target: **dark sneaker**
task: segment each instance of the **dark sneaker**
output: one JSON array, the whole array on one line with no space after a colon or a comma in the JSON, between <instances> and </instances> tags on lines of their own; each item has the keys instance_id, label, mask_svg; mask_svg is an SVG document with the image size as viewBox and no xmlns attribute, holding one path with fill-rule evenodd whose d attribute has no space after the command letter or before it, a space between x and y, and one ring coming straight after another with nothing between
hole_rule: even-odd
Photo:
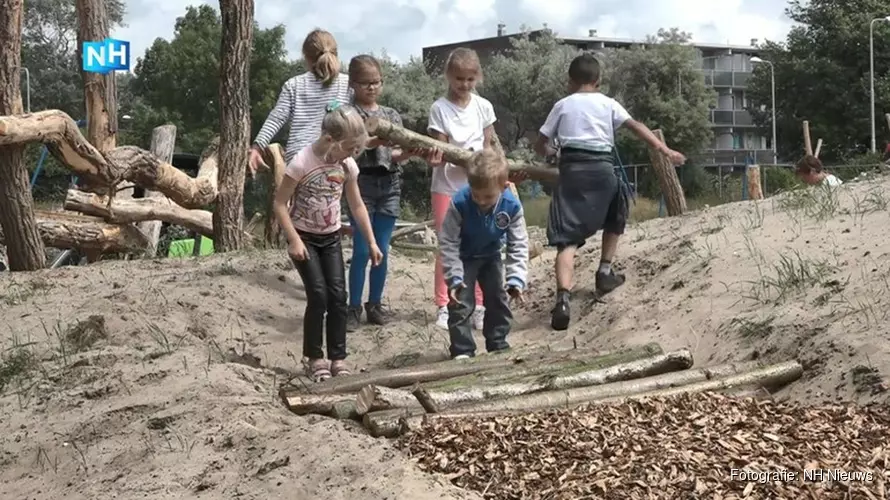
<instances>
[{"instance_id":1,"label":"dark sneaker","mask_svg":"<svg viewBox=\"0 0 890 500\"><path fill-rule=\"evenodd\" d=\"M361 305L357 307L349 307L347 311L347 332L354 332L360 328L361 322L361 318L362 310Z\"/></svg>"},{"instance_id":2,"label":"dark sneaker","mask_svg":"<svg viewBox=\"0 0 890 500\"><path fill-rule=\"evenodd\" d=\"M557 299L556 304L551 313L551 327L555 330L560 331L565 330L568 328L570 321L570 302L568 296L562 296Z\"/></svg>"},{"instance_id":3,"label":"dark sneaker","mask_svg":"<svg viewBox=\"0 0 890 500\"><path fill-rule=\"evenodd\" d=\"M609 273L597 272L595 282L596 290L601 294L606 294L614 290L624 284L625 280L625 275L616 273L611 269Z\"/></svg>"},{"instance_id":4,"label":"dark sneaker","mask_svg":"<svg viewBox=\"0 0 890 500\"><path fill-rule=\"evenodd\" d=\"M365 303L365 310L368 323L381 326L387 323L387 316L381 304Z\"/></svg>"}]
</instances>

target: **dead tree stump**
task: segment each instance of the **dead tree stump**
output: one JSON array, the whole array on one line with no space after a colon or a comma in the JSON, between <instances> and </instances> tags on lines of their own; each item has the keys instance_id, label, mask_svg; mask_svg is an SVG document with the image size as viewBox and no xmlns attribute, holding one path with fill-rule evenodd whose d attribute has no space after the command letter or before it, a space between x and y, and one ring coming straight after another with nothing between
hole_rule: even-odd
<instances>
[{"instance_id":1,"label":"dead tree stump","mask_svg":"<svg viewBox=\"0 0 890 500\"><path fill-rule=\"evenodd\" d=\"M686 212L687 206L684 193L674 166L668 157L651 147L649 150L650 161L658 179L668 215L673 216L681 215ZM663 142L665 142L664 136L661 129L653 130L654 135Z\"/></svg>"}]
</instances>

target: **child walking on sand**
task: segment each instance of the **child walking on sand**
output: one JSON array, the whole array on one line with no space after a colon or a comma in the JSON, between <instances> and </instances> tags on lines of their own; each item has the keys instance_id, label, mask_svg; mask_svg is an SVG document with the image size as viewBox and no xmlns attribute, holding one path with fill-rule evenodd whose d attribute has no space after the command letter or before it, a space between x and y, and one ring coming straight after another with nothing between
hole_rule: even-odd
<instances>
[{"instance_id":1,"label":"child walking on sand","mask_svg":"<svg viewBox=\"0 0 890 500\"><path fill-rule=\"evenodd\" d=\"M566 330L570 322L570 295L573 285L574 258L577 249L599 231L603 230L601 258L595 281L597 291L601 294L607 293L622 285L625 280L623 275L615 273L611 266L620 236L624 233L629 210L629 198L626 184L614 173L613 156L615 130L624 126L645 142L668 156L677 166L686 162L683 155L667 147L643 124L633 119L621 104L599 92L601 72L598 60L592 54L583 54L573 59L568 70L570 95L557 101L539 132L535 148L538 154L547 157L557 154L548 144L553 138L559 142L559 180L551 199L547 231L549 245L558 247L555 268L557 286L556 303L551 313L551 326L556 330Z\"/></svg>"},{"instance_id":2,"label":"child walking on sand","mask_svg":"<svg viewBox=\"0 0 890 500\"><path fill-rule=\"evenodd\" d=\"M506 338L511 329L512 315L508 298L523 302L523 291L526 287L529 252L529 243L522 205L519 200L508 187L508 165L500 150L486 149L474 157L468 169L468 185L458 190L449 204L439 234L440 252L449 295L448 320L451 355L455 360L475 356L476 347L470 322L472 313L476 305L474 285L480 286L487 307L482 330L488 353L510 348ZM506 242L506 262L502 261L501 250Z\"/></svg>"},{"instance_id":3,"label":"child walking on sand","mask_svg":"<svg viewBox=\"0 0 890 500\"><path fill-rule=\"evenodd\" d=\"M417 151L404 151L397 147L389 147L377 138L371 138L357 161L359 170L358 181L362 198L369 214L376 243L383 255L381 263L369 272L368 300L364 308L368 323L382 325L386 324L386 318L381 304L387 272L389 241L400 213L401 177L400 163L417 153ZM369 55L358 55L351 60L349 66L349 81L354 93L354 106L363 119L378 116L400 126L402 121L398 111L377 103L383 87L381 66L375 58ZM348 331L355 331L361 323L362 299L369 256L369 245L360 232L354 232L352 256L348 275L349 291ZM351 224L355 227L355 219L350 215Z\"/></svg>"},{"instance_id":4,"label":"child walking on sand","mask_svg":"<svg viewBox=\"0 0 890 500\"><path fill-rule=\"evenodd\" d=\"M259 165L263 163L261 152L285 124L290 125L285 156L285 160L288 164L304 147L316 140L319 136L321 123L325 115L325 106L333 100L345 105L351 100L351 90L348 83L348 76L340 73L341 68L336 40L331 33L321 29L315 29L306 36L302 48L304 60L309 70L302 74L292 77L284 83L276 104L259 131L250 152L249 167L252 174L256 172Z\"/></svg>"},{"instance_id":5,"label":"child walking on sand","mask_svg":"<svg viewBox=\"0 0 890 500\"><path fill-rule=\"evenodd\" d=\"M287 238L288 252L303 282L307 300L303 321L303 356L308 359L307 373L315 382L350 373L345 362L347 356L346 343L347 303L344 266L341 243L340 200L344 189L349 208L358 224L358 228L369 244L369 257L375 267L381 260L382 255L376 243L368 214L361 197L357 181L358 167L354 159L364 148L368 138L363 121L357 111L334 100L328 107L321 125L321 136L298 152L288 164L281 184L276 193L273 207L275 215ZM327 361L323 348L327 339ZM288 202L293 202L289 210Z\"/></svg>"},{"instance_id":6,"label":"child walking on sand","mask_svg":"<svg viewBox=\"0 0 890 500\"><path fill-rule=\"evenodd\" d=\"M475 86L482 80L482 70L480 61L475 51L467 48L457 48L450 53L445 65L445 74L448 84L447 94L436 100L430 108L428 128L429 135L437 140L475 151L493 147L498 141L493 125L496 119L492 104L486 99L474 93ZM431 186L433 217L436 231L440 230L453 195L467 186L467 172L464 167L442 162L440 150L428 155L428 162L434 167ZM448 291L443 275L442 259L437 254L434 278L435 304L438 308L436 325L442 328L448 328ZM482 329L486 310L482 290L476 286L476 307L473 313L473 324L476 329Z\"/></svg>"}]
</instances>

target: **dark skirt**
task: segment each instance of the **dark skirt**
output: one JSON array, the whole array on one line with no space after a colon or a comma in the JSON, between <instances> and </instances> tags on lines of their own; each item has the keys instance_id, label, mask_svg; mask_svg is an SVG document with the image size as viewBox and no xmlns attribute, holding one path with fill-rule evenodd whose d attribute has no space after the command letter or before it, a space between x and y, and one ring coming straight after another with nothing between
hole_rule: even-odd
<instances>
[{"instance_id":1,"label":"dark skirt","mask_svg":"<svg viewBox=\"0 0 890 500\"><path fill-rule=\"evenodd\" d=\"M612 154L596 153L574 149L565 148L560 152L559 173L559 180L551 199L547 232L549 245L560 248L570 246L582 247L587 239L601 230L620 235L624 233L629 210L629 199L628 186L615 174Z\"/></svg>"}]
</instances>

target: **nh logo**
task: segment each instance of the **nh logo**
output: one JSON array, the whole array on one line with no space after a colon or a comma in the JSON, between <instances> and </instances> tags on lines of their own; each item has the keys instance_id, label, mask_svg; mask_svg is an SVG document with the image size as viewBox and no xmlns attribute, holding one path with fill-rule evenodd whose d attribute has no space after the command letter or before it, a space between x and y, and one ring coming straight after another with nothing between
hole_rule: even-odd
<instances>
[{"instance_id":1,"label":"nh logo","mask_svg":"<svg viewBox=\"0 0 890 500\"><path fill-rule=\"evenodd\" d=\"M129 70L130 66L130 42L107 38L102 41L92 42L84 42L82 49L82 68L84 71L104 74L114 71L121 70Z\"/></svg>"}]
</instances>

